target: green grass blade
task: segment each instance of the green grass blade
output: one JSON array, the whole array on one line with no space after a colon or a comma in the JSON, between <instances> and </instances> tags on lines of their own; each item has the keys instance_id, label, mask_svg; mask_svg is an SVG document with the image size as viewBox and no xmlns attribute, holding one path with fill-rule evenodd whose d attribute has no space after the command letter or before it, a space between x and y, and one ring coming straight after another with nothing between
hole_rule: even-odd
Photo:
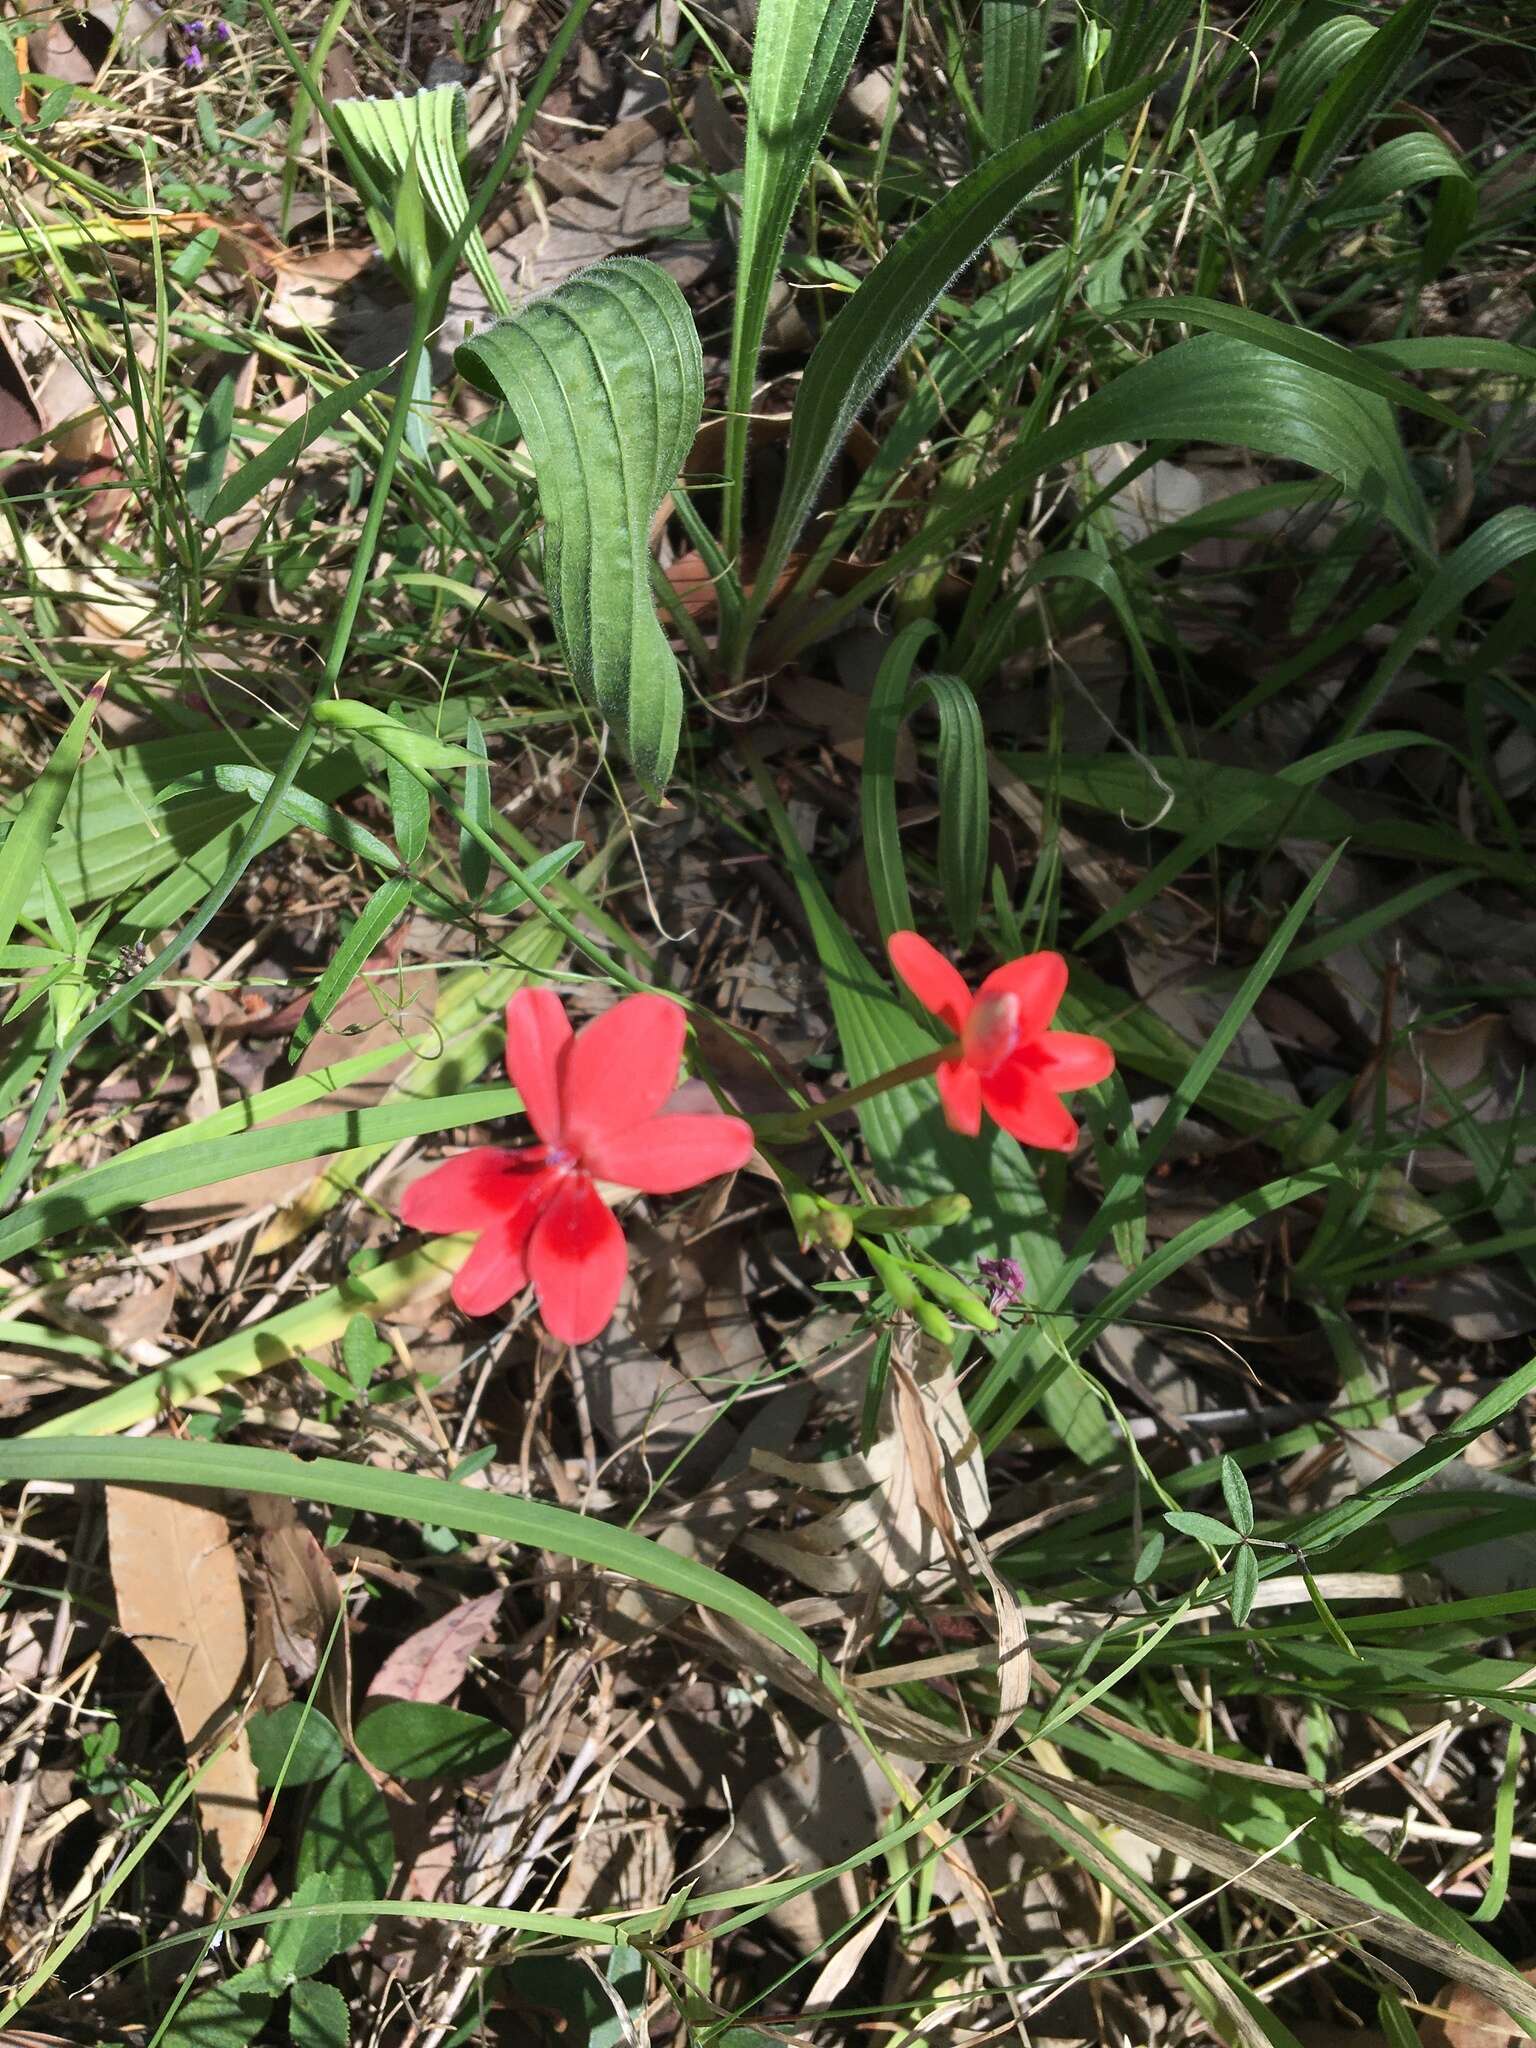
<instances>
[{"instance_id":1,"label":"green grass blade","mask_svg":"<svg viewBox=\"0 0 1536 2048\"><path fill-rule=\"evenodd\" d=\"M105 675L83 698L54 749L48 763L24 799L0 846L0 947L9 945L18 919L35 892L57 825L76 774L89 729L108 685Z\"/></svg>"},{"instance_id":2,"label":"green grass blade","mask_svg":"<svg viewBox=\"0 0 1536 2048\"><path fill-rule=\"evenodd\" d=\"M574 678L617 734L642 781L659 790L672 772L681 725L684 692L679 668L652 602L648 537L651 521L682 467L703 415L703 363L697 332L682 293L665 271L638 258L600 262L461 346L458 367L476 385L504 397L516 416L533 462L545 525L545 581L557 634Z\"/></svg>"},{"instance_id":3,"label":"green grass blade","mask_svg":"<svg viewBox=\"0 0 1536 2048\"><path fill-rule=\"evenodd\" d=\"M785 473L773 524L756 577L749 619L759 614L815 503L817 493L852 424L948 284L1002 228L1032 190L1151 94L1156 81L1148 78L1072 111L985 161L956 185L895 243L839 311L813 350L795 403Z\"/></svg>"},{"instance_id":4,"label":"green grass blade","mask_svg":"<svg viewBox=\"0 0 1536 2048\"><path fill-rule=\"evenodd\" d=\"M240 509L277 478L287 472L310 444L331 430L347 413L356 411L363 401L394 373L393 365L364 373L316 401L303 416L282 429L251 460L245 461L223 482L206 510L207 524L217 525Z\"/></svg>"},{"instance_id":5,"label":"green grass blade","mask_svg":"<svg viewBox=\"0 0 1536 2048\"><path fill-rule=\"evenodd\" d=\"M297 1060L346 993L354 979L408 903L412 884L406 879L393 879L380 886L351 926L324 973L294 1031L289 1052L290 1062Z\"/></svg>"},{"instance_id":6,"label":"green grass blade","mask_svg":"<svg viewBox=\"0 0 1536 2048\"><path fill-rule=\"evenodd\" d=\"M720 1613L785 1650L835 1692L838 1683L809 1636L761 1597L719 1572L624 1527L540 1502L475 1490L450 1481L323 1458L301 1459L285 1452L157 1439L106 1441L91 1436L0 1444L0 1481L62 1480L242 1493L256 1492L437 1526L581 1561Z\"/></svg>"}]
</instances>

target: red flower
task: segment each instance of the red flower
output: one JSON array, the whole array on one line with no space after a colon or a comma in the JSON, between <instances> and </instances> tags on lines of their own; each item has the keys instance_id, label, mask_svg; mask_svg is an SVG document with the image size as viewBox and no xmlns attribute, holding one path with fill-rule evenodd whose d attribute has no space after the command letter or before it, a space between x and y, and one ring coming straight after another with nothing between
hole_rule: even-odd
<instances>
[{"instance_id":1,"label":"red flower","mask_svg":"<svg viewBox=\"0 0 1536 2048\"><path fill-rule=\"evenodd\" d=\"M936 1077L946 1119L952 1129L972 1137L980 1131L982 1108L1019 1141L1040 1148L1068 1152L1078 1143L1078 1127L1059 1098L1063 1091L1096 1084L1113 1072L1114 1055L1108 1044L1093 1036L1047 1029L1067 987L1067 963L1055 952L1039 952L1007 963L987 976L973 996L955 967L915 932L893 933L888 948L893 968L912 993L955 1034L955 1044L939 1066Z\"/></svg>"},{"instance_id":2,"label":"red flower","mask_svg":"<svg viewBox=\"0 0 1536 2048\"><path fill-rule=\"evenodd\" d=\"M507 1005L506 1067L540 1143L513 1151L484 1145L449 1160L407 1188L400 1215L408 1226L438 1232L479 1231L479 1240L453 1281L452 1298L467 1315L490 1314L532 1283L547 1330L572 1345L593 1339L610 1320L624 1281L628 1251L622 1230L596 1188L598 1180L649 1194L671 1194L742 1166L754 1147L749 1125L733 1115L667 1113L664 1106L676 1083L686 1027L682 1008L660 996L628 996L573 1036L560 999L551 989L524 988Z\"/></svg>"}]
</instances>

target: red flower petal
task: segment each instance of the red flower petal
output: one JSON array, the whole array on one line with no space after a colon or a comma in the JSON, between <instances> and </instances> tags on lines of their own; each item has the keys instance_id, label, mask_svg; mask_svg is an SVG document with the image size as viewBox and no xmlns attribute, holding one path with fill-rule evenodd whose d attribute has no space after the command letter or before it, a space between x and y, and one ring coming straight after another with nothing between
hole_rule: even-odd
<instances>
[{"instance_id":1,"label":"red flower petal","mask_svg":"<svg viewBox=\"0 0 1536 2048\"><path fill-rule=\"evenodd\" d=\"M557 1192L536 1223L527 1248L527 1264L545 1326L555 1339L572 1344L585 1343L600 1333L610 1321L623 1284L627 1263L627 1247L623 1231L584 1173L563 1174Z\"/></svg>"},{"instance_id":2,"label":"red flower petal","mask_svg":"<svg viewBox=\"0 0 1536 2048\"><path fill-rule=\"evenodd\" d=\"M982 1114L982 1092L981 1077L974 1068L959 1060L942 1062L937 1070L936 1079L946 1121L950 1128L961 1134L974 1137L979 1134Z\"/></svg>"},{"instance_id":3,"label":"red flower petal","mask_svg":"<svg viewBox=\"0 0 1536 2048\"><path fill-rule=\"evenodd\" d=\"M637 994L626 998L582 1028L562 1060L560 1081L564 1142L581 1151L600 1134L629 1129L658 1112L677 1082L687 1020L680 1006L660 996Z\"/></svg>"},{"instance_id":4,"label":"red flower petal","mask_svg":"<svg viewBox=\"0 0 1536 2048\"><path fill-rule=\"evenodd\" d=\"M1069 1152L1076 1148L1079 1133L1076 1122L1057 1097L1021 1061L1009 1061L981 1080L982 1100L987 1111L1003 1129L1025 1144L1041 1149Z\"/></svg>"},{"instance_id":5,"label":"red flower petal","mask_svg":"<svg viewBox=\"0 0 1536 2048\"><path fill-rule=\"evenodd\" d=\"M668 1113L647 1120L626 1131L602 1133L585 1142L583 1163L597 1178L656 1196L675 1193L741 1167L754 1149L751 1128L744 1120L722 1114L690 1114Z\"/></svg>"},{"instance_id":6,"label":"red flower petal","mask_svg":"<svg viewBox=\"0 0 1536 2048\"><path fill-rule=\"evenodd\" d=\"M1039 952L1007 963L988 975L977 991L977 1002L1006 992L1018 998L1017 1030L1020 1039L1032 1038L1046 1031L1066 990L1069 973L1065 960L1055 952Z\"/></svg>"},{"instance_id":7,"label":"red flower petal","mask_svg":"<svg viewBox=\"0 0 1536 2048\"><path fill-rule=\"evenodd\" d=\"M920 1003L957 1035L974 1000L957 968L916 932L905 931L892 934L887 949L893 969Z\"/></svg>"},{"instance_id":8,"label":"red flower petal","mask_svg":"<svg viewBox=\"0 0 1536 2048\"><path fill-rule=\"evenodd\" d=\"M1094 1085L1106 1079L1114 1069L1115 1057L1112 1048L1104 1041L1091 1035L1068 1032L1048 1032L1028 1048L1029 1063L1046 1086L1057 1092Z\"/></svg>"},{"instance_id":9,"label":"red flower petal","mask_svg":"<svg viewBox=\"0 0 1536 2048\"><path fill-rule=\"evenodd\" d=\"M572 1041L571 1027L560 998L551 988L518 989L506 1007L506 1061L509 1078L522 1096L525 1111L537 1135L548 1145L562 1142L559 1077L561 1059Z\"/></svg>"},{"instance_id":10,"label":"red flower petal","mask_svg":"<svg viewBox=\"0 0 1536 2048\"><path fill-rule=\"evenodd\" d=\"M526 1202L515 1214L501 1219L484 1232L453 1280L451 1291L454 1302L467 1316L484 1316L501 1308L527 1287L526 1246L538 1210L538 1202Z\"/></svg>"},{"instance_id":11,"label":"red flower petal","mask_svg":"<svg viewBox=\"0 0 1536 2048\"><path fill-rule=\"evenodd\" d=\"M490 1228L520 1208L543 1164L543 1148L512 1150L481 1146L454 1156L406 1188L400 1206L401 1221L410 1228L449 1233Z\"/></svg>"}]
</instances>

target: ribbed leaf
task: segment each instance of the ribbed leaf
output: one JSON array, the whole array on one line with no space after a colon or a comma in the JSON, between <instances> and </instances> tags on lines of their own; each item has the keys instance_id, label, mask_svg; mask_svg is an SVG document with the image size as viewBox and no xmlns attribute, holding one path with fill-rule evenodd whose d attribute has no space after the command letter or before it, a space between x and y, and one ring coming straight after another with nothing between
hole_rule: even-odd
<instances>
[{"instance_id":1,"label":"ribbed leaf","mask_svg":"<svg viewBox=\"0 0 1536 2048\"><path fill-rule=\"evenodd\" d=\"M751 399L772 289L796 203L872 12L873 0L760 0L755 24L738 248L727 419L725 541L728 555L738 551Z\"/></svg>"},{"instance_id":2,"label":"ribbed leaf","mask_svg":"<svg viewBox=\"0 0 1536 2048\"><path fill-rule=\"evenodd\" d=\"M1295 177L1317 183L1366 122L1393 97L1430 23L1437 0L1406 0L1406 4L1390 16L1327 82L1296 147L1294 165Z\"/></svg>"},{"instance_id":3,"label":"ribbed leaf","mask_svg":"<svg viewBox=\"0 0 1536 2048\"><path fill-rule=\"evenodd\" d=\"M999 151L1027 136L1033 126L1045 46L1047 7L1044 0L981 0L982 110L988 145Z\"/></svg>"},{"instance_id":4,"label":"ribbed leaf","mask_svg":"<svg viewBox=\"0 0 1536 2048\"><path fill-rule=\"evenodd\" d=\"M756 578L757 610L773 586L855 417L877 388L951 279L979 253L1035 188L1088 143L1146 98L1156 81L1145 80L1072 111L991 158L961 180L895 243L837 314L811 354L795 404L785 473L775 519Z\"/></svg>"},{"instance_id":5,"label":"ribbed leaf","mask_svg":"<svg viewBox=\"0 0 1536 2048\"><path fill-rule=\"evenodd\" d=\"M1116 322L1136 320L1175 321L1249 342L1342 381L1465 432L1469 425L1445 405L1383 369L1377 362L1327 337L1246 309L1195 296L1130 301L1111 310Z\"/></svg>"},{"instance_id":6,"label":"ribbed leaf","mask_svg":"<svg viewBox=\"0 0 1536 2048\"><path fill-rule=\"evenodd\" d=\"M958 503L929 520L922 531L775 649L785 657L868 601L906 569L947 554L966 533L993 516L1041 473L1099 447L1120 441L1219 441L1307 465L1335 479L1351 494L1373 505L1416 549L1428 552L1431 542L1428 517L1386 403L1317 370L1225 335L1205 334L1180 343L1124 372L1041 433L1019 445L997 469Z\"/></svg>"},{"instance_id":7,"label":"ribbed leaf","mask_svg":"<svg viewBox=\"0 0 1536 2048\"><path fill-rule=\"evenodd\" d=\"M470 209L462 168L467 149L464 95L460 86L450 86L396 98L340 100L332 104L332 117L351 150L361 158L376 187L391 201L391 219L370 221L384 253L414 290L424 258L427 271L461 231ZM496 312L505 313L509 301L477 228L464 241L463 256Z\"/></svg>"},{"instance_id":8,"label":"ribbed leaf","mask_svg":"<svg viewBox=\"0 0 1536 2048\"><path fill-rule=\"evenodd\" d=\"M674 764L681 724L684 686L651 598L648 532L657 508L676 478L701 423L704 369L697 333L680 289L666 273L642 259L616 258L599 263L465 343L457 353L458 367L479 388L500 392L517 417L534 468L545 525L545 583L557 634L573 676L617 734L641 779L654 789L663 786Z\"/></svg>"},{"instance_id":9,"label":"ribbed leaf","mask_svg":"<svg viewBox=\"0 0 1536 2048\"><path fill-rule=\"evenodd\" d=\"M0 947L8 946L19 915L32 895L74 780L88 732L107 685L105 676L84 697L54 749L47 765L28 791L0 846Z\"/></svg>"},{"instance_id":10,"label":"ribbed leaf","mask_svg":"<svg viewBox=\"0 0 1536 2048\"><path fill-rule=\"evenodd\" d=\"M1379 215L1388 199L1432 183L1439 187L1424 256L1425 272L1432 275L1443 267L1477 218L1477 188L1461 159L1440 137L1427 130L1390 138L1354 164L1329 194L1317 214L1319 224L1331 230L1355 216L1368 221Z\"/></svg>"}]
</instances>

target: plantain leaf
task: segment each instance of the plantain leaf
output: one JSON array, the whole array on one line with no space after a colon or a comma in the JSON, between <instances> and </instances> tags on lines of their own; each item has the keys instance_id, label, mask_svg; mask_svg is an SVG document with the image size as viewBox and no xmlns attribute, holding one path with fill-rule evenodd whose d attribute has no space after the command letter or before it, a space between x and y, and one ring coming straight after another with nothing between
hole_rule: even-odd
<instances>
[{"instance_id":1,"label":"plantain leaf","mask_svg":"<svg viewBox=\"0 0 1536 2048\"><path fill-rule=\"evenodd\" d=\"M728 555L738 551L752 394L773 285L795 206L871 15L874 0L760 0L755 24L741 206L727 411L725 541Z\"/></svg>"},{"instance_id":2,"label":"plantain leaf","mask_svg":"<svg viewBox=\"0 0 1536 2048\"><path fill-rule=\"evenodd\" d=\"M1363 224L1378 219L1388 199L1432 183L1439 186L1424 255L1424 270L1431 276L1443 267L1477 218L1477 188L1460 157L1440 137L1426 130L1390 138L1354 164L1328 195L1314 217L1317 225L1331 232L1358 220Z\"/></svg>"},{"instance_id":3,"label":"plantain leaf","mask_svg":"<svg viewBox=\"0 0 1536 2048\"><path fill-rule=\"evenodd\" d=\"M1117 321L1139 320L1176 321L1248 341L1331 376L1362 391L1370 392L1465 432L1469 425L1448 407L1383 369L1373 358L1365 357L1329 338L1248 310L1193 295L1130 301L1112 309L1111 317Z\"/></svg>"},{"instance_id":4,"label":"plantain leaf","mask_svg":"<svg viewBox=\"0 0 1536 2048\"><path fill-rule=\"evenodd\" d=\"M1366 122L1393 97L1432 19L1436 0L1409 0L1364 42L1326 85L1294 150L1294 177L1317 183Z\"/></svg>"},{"instance_id":5,"label":"plantain leaf","mask_svg":"<svg viewBox=\"0 0 1536 2048\"><path fill-rule=\"evenodd\" d=\"M842 307L812 351L794 407L785 474L773 524L755 580L757 611L770 593L853 422L957 271L968 265L1038 185L1149 95L1157 81L1148 78L1064 115L987 160L961 180L895 243Z\"/></svg>"},{"instance_id":6,"label":"plantain leaf","mask_svg":"<svg viewBox=\"0 0 1536 2048\"><path fill-rule=\"evenodd\" d=\"M557 634L573 677L617 734L642 781L657 790L666 782L675 761L684 700L680 670L652 604L648 537L651 521L691 447L703 410L703 367L699 339L682 293L668 274L641 258L614 258L598 263L461 346L455 360L470 381L505 398L518 420L534 468L545 525L545 583Z\"/></svg>"},{"instance_id":7,"label":"plantain leaf","mask_svg":"<svg viewBox=\"0 0 1536 2048\"><path fill-rule=\"evenodd\" d=\"M467 141L464 93L459 86L450 86L389 99L366 98L336 101L330 109L345 144L360 159L373 183L390 203L390 217L370 217L380 247L410 288L415 290L445 248L458 236L470 211L463 172ZM478 229L472 230L464 242L463 256L494 309L505 314L509 302Z\"/></svg>"},{"instance_id":8,"label":"plantain leaf","mask_svg":"<svg viewBox=\"0 0 1536 2048\"><path fill-rule=\"evenodd\" d=\"M988 144L998 150L1027 136L1033 125L1044 58L1048 8L1045 0L982 0L981 17L982 112Z\"/></svg>"}]
</instances>

